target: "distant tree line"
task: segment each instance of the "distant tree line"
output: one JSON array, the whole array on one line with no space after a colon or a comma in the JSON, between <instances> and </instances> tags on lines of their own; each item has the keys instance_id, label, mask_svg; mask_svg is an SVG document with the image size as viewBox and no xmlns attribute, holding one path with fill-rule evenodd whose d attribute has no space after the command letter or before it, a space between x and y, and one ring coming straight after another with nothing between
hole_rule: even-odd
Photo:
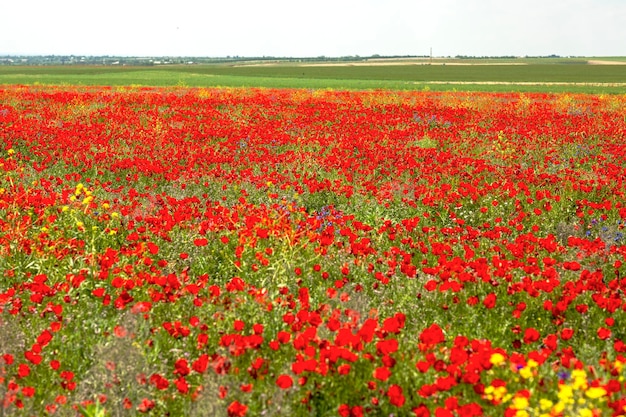
<instances>
[{"instance_id":1,"label":"distant tree line","mask_svg":"<svg viewBox=\"0 0 626 417\"><path fill-rule=\"evenodd\" d=\"M256 63L257 62L270 63L293 62L355 62L379 59L393 59L430 58L426 55L381 55L376 54L369 56L361 56L357 55L337 57L318 56L314 57L276 57L272 56L250 57L235 56L217 57L199 57L181 56L177 57L167 56L138 57L118 56L45 55L0 55L0 65L25 65L36 66L55 65L136 66L177 65L216 64ZM457 55L454 59L515 59L520 57L514 56L479 56ZM533 58L560 58L560 55L537 56ZM527 56L525 58L532 58Z\"/></svg>"},{"instance_id":2,"label":"distant tree line","mask_svg":"<svg viewBox=\"0 0 626 417\"><path fill-rule=\"evenodd\" d=\"M474 60L479 59L515 59L520 57L518 56L509 55L501 56L472 56L462 55L458 55L454 57L457 59L470 59ZM524 56L524 58L561 58L561 56L553 54L552 55L540 56Z\"/></svg>"},{"instance_id":3,"label":"distant tree line","mask_svg":"<svg viewBox=\"0 0 626 417\"><path fill-rule=\"evenodd\" d=\"M400 56L396 55L390 56L375 55L363 57L356 55L352 56L334 57L319 56L315 57L275 57L271 56L253 57L230 56L224 57L168 57L164 56L144 57L102 56L58 55L0 55L0 65L29 65L33 66L56 65L99 65L112 66L116 65L127 66L183 65L204 64L222 64L252 62L344 62L365 61L371 59L427 58L424 56L416 56L412 55Z\"/></svg>"}]
</instances>

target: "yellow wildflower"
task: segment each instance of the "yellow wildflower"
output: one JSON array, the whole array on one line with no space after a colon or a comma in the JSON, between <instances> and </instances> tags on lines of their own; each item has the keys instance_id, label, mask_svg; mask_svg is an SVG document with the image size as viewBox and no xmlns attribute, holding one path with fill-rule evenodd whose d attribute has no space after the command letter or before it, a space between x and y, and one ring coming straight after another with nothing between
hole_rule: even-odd
<instances>
[{"instance_id":1,"label":"yellow wildflower","mask_svg":"<svg viewBox=\"0 0 626 417\"><path fill-rule=\"evenodd\" d=\"M573 388L579 390L583 390L587 388L587 382L586 373L584 370L576 369L577 370L573 370L571 375L573 380Z\"/></svg>"},{"instance_id":2,"label":"yellow wildflower","mask_svg":"<svg viewBox=\"0 0 626 417\"><path fill-rule=\"evenodd\" d=\"M490 362L494 365L499 365L505 361L505 359L504 355L501 354L496 352L497 353L493 353L490 358Z\"/></svg>"},{"instance_id":3,"label":"yellow wildflower","mask_svg":"<svg viewBox=\"0 0 626 417\"><path fill-rule=\"evenodd\" d=\"M541 410L544 411L550 410L553 406L555 404L551 401L547 399L542 399L544 398L540 399L539 404Z\"/></svg>"},{"instance_id":4,"label":"yellow wildflower","mask_svg":"<svg viewBox=\"0 0 626 417\"><path fill-rule=\"evenodd\" d=\"M513 398L513 402L512 407L517 410L523 410L529 407L529 402L527 398L522 396L517 396Z\"/></svg>"},{"instance_id":5,"label":"yellow wildflower","mask_svg":"<svg viewBox=\"0 0 626 417\"><path fill-rule=\"evenodd\" d=\"M588 398L593 399L597 399L603 397L607 395L607 392L605 388L601 387L591 387L586 390L585 394Z\"/></svg>"},{"instance_id":6,"label":"yellow wildflower","mask_svg":"<svg viewBox=\"0 0 626 417\"><path fill-rule=\"evenodd\" d=\"M566 404L571 403L573 403L573 390L572 386L568 385L559 385L559 388L558 397L560 401Z\"/></svg>"},{"instance_id":7,"label":"yellow wildflower","mask_svg":"<svg viewBox=\"0 0 626 417\"><path fill-rule=\"evenodd\" d=\"M495 387L490 385L490 386L486 387L484 392L487 399L491 401L494 401L500 403L503 398L506 395L507 391L506 387L502 386Z\"/></svg>"},{"instance_id":8,"label":"yellow wildflower","mask_svg":"<svg viewBox=\"0 0 626 417\"><path fill-rule=\"evenodd\" d=\"M520 376L525 379L529 379L533 377L533 372L531 367L528 366L521 368L519 371Z\"/></svg>"},{"instance_id":9,"label":"yellow wildflower","mask_svg":"<svg viewBox=\"0 0 626 417\"><path fill-rule=\"evenodd\" d=\"M559 401L554 407L552 411L558 415L560 414L564 411L565 407L565 403L561 401Z\"/></svg>"}]
</instances>

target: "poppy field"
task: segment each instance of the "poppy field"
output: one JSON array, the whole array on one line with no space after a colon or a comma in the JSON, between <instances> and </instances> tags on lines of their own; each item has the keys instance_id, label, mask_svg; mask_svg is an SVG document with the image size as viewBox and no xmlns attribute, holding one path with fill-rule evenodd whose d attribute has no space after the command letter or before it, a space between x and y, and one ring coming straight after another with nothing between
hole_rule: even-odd
<instances>
[{"instance_id":1,"label":"poppy field","mask_svg":"<svg viewBox=\"0 0 626 417\"><path fill-rule=\"evenodd\" d=\"M0 86L0 416L245 415L388 416L618 416L626 414L626 183L626 96L581 94L354 91L243 88L31 86Z\"/></svg>"}]
</instances>

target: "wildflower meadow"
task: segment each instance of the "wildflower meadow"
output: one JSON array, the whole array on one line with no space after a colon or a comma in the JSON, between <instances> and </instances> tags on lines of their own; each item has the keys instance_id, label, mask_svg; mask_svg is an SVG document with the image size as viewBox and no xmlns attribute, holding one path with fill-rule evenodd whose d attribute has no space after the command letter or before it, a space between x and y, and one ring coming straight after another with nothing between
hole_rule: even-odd
<instances>
[{"instance_id":1,"label":"wildflower meadow","mask_svg":"<svg viewBox=\"0 0 626 417\"><path fill-rule=\"evenodd\" d=\"M626 145L626 96L581 94L361 91L253 88L17 86L0 86L0 416L263 416L553 416L621 416L626 414Z\"/></svg>"}]
</instances>

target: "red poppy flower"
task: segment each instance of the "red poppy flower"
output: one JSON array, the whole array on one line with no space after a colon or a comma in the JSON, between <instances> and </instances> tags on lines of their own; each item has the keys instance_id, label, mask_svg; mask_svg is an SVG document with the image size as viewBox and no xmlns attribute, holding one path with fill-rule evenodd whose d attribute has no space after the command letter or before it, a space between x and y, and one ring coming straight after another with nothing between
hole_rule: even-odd
<instances>
[{"instance_id":1,"label":"red poppy flower","mask_svg":"<svg viewBox=\"0 0 626 417\"><path fill-rule=\"evenodd\" d=\"M23 396L29 398L29 397L33 397L35 394L35 388L30 386L24 386L21 391Z\"/></svg>"},{"instance_id":2,"label":"red poppy flower","mask_svg":"<svg viewBox=\"0 0 626 417\"><path fill-rule=\"evenodd\" d=\"M413 414L414 412L415 417L430 417L431 415L430 410L425 405L421 404L421 405L412 409Z\"/></svg>"},{"instance_id":3,"label":"red poppy flower","mask_svg":"<svg viewBox=\"0 0 626 417\"><path fill-rule=\"evenodd\" d=\"M422 332L419 337L420 342L427 345L433 345L441 343L445 341L445 336L441 328L438 324L434 323L431 326L423 331Z\"/></svg>"},{"instance_id":4,"label":"red poppy flower","mask_svg":"<svg viewBox=\"0 0 626 417\"><path fill-rule=\"evenodd\" d=\"M127 335L127 331L124 327L117 325L116 325L113 330L114 330L113 333L116 337L121 338L125 337Z\"/></svg>"},{"instance_id":5,"label":"red poppy flower","mask_svg":"<svg viewBox=\"0 0 626 417\"><path fill-rule=\"evenodd\" d=\"M387 395L391 404L397 407L402 407L404 404L406 399L404 397L402 388L400 386L393 384L388 388Z\"/></svg>"},{"instance_id":6,"label":"red poppy flower","mask_svg":"<svg viewBox=\"0 0 626 417\"><path fill-rule=\"evenodd\" d=\"M30 368L28 365L24 364L20 364L18 367L18 376L21 378L27 377L30 373Z\"/></svg>"},{"instance_id":7,"label":"red poppy flower","mask_svg":"<svg viewBox=\"0 0 626 417\"><path fill-rule=\"evenodd\" d=\"M206 246L208 244L208 240L205 238L196 238L198 239L194 239L194 245L198 247Z\"/></svg>"},{"instance_id":8,"label":"red poppy flower","mask_svg":"<svg viewBox=\"0 0 626 417\"><path fill-rule=\"evenodd\" d=\"M185 394L189 392L189 386L187 382L183 376L180 377L174 381L174 383L177 389L180 393Z\"/></svg>"},{"instance_id":9,"label":"red poppy flower","mask_svg":"<svg viewBox=\"0 0 626 417\"><path fill-rule=\"evenodd\" d=\"M139 406L137 406L137 411L138 411L142 413L146 413L153 409L154 408L156 404L154 401L144 398L141 402Z\"/></svg>"},{"instance_id":10,"label":"red poppy flower","mask_svg":"<svg viewBox=\"0 0 626 417\"><path fill-rule=\"evenodd\" d=\"M193 362L192 367L193 370L199 373L203 373L207 370L209 362L209 358L207 354L202 354Z\"/></svg>"},{"instance_id":11,"label":"red poppy flower","mask_svg":"<svg viewBox=\"0 0 626 417\"><path fill-rule=\"evenodd\" d=\"M598 338L602 340L606 340L606 339L610 338L612 333L611 330L603 327L600 327L597 331Z\"/></svg>"},{"instance_id":12,"label":"red poppy flower","mask_svg":"<svg viewBox=\"0 0 626 417\"><path fill-rule=\"evenodd\" d=\"M491 309L495 307L497 299L497 297L495 293L491 293L487 295L483 301L483 305L488 309Z\"/></svg>"},{"instance_id":13,"label":"red poppy flower","mask_svg":"<svg viewBox=\"0 0 626 417\"><path fill-rule=\"evenodd\" d=\"M339 375L348 375L351 369L351 365L349 364L343 364L337 367L337 371Z\"/></svg>"},{"instance_id":14,"label":"red poppy flower","mask_svg":"<svg viewBox=\"0 0 626 417\"><path fill-rule=\"evenodd\" d=\"M233 277L226 285L226 287L227 291L232 292L243 291L245 287L245 282L239 277Z\"/></svg>"},{"instance_id":15,"label":"red poppy flower","mask_svg":"<svg viewBox=\"0 0 626 417\"><path fill-rule=\"evenodd\" d=\"M438 406L435 410L435 417L454 417L454 412L445 408L439 407Z\"/></svg>"},{"instance_id":16,"label":"red poppy flower","mask_svg":"<svg viewBox=\"0 0 626 417\"><path fill-rule=\"evenodd\" d=\"M574 330L570 328L565 328L561 330L561 332L560 336L562 340L569 340L574 334Z\"/></svg>"},{"instance_id":17,"label":"red poppy flower","mask_svg":"<svg viewBox=\"0 0 626 417\"><path fill-rule=\"evenodd\" d=\"M52 333L48 330L44 330L38 337L37 339L37 343L43 347L45 346L51 341L52 337Z\"/></svg>"},{"instance_id":18,"label":"red poppy flower","mask_svg":"<svg viewBox=\"0 0 626 417\"><path fill-rule=\"evenodd\" d=\"M25 358L32 363L36 365L37 365L41 362L43 358L40 354L29 350L24 353Z\"/></svg>"},{"instance_id":19,"label":"red poppy flower","mask_svg":"<svg viewBox=\"0 0 626 417\"><path fill-rule=\"evenodd\" d=\"M388 355L397 351L398 349L398 341L395 339L389 339L385 340L382 340L376 343L376 347L378 355Z\"/></svg>"},{"instance_id":20,"label":"red poppy flower","mask_svg":"<svg viewBox=\"0 0 626 417\"><path fill-rule=\"evenodd\" d=\"M384 367L378 367L374 370L373 377L381 381L386 381L391 376L391 372L388 368L383 366Z\"/></svg>"},{"instance_id":21,"label":"red poppy flower","mask_svg":"<svg viewBox=\"0 0 626 417\"><path fill-rule=\"evenodd\" d=\"M154 385L158 390L164 390L168 388L169 386L169 381L165 378L159 374L154 373L150 378L150 383Z\"/></svg>"},{"instance_id":22,"label":"red poppy flower","mask_svg":"<svg viewBox=\"0 0 626 417\"><path fill-rule=\"evenodd\" d=\"M180 358L174 363L175 369L174 374L180 375L181 376L185 376L189 374L190 372L190 368L189 368L187 360L184 358Z\"/></svg>"},{"instance_id":23,"label":"red poppy flower","mask_svg":"<svg viewBox=\"0 0 626 417\"><path fill-rule=\"evenodd\" d=\"M399 333L404 326L405 322L405 315L401 313L397 313L392 317L388 318L384 320L383 325L383 330L390 333Z\"/></svg>"},{"instance_id":24,"label":"red poppy flower","mask_svg":"<svg viewBox=\"0 0 626 417\"><path fill-rule=\"evenodd\" d=\"M536 329L532 328L527 328L524 333L524 342L527 344L535 342L540 339L540 334Z\"/></svg>"},{"instance_id":25,"label":"red poppy flower","mask_svg":"<svg viewBox=\"0 0 626 417\"><path fill-rule=\"evenodd\" d=\"M276 379L276 384L279 388L283 389L287 389L293 386L293 380L290 375L282 374Z\"/></svg>"},{"instance_id":26,"label":"red poppy flower","mask_svg":"<svg viewBox=\"0 0 626 417\"><path fill-rule=\"evenodd\" d=\"M362 417L364 414L364 410L362 406L355 406L351 407L347 404L341 404L338 409L338 414L342 417Z\"/></svg>"},{"instance_id":27,"label":"red poppy flower","mask_svg":"<svg viewBox=\"0 0 626 417\"><path fill-rule=\"evenodd\" d=\"M246 415L248 411L248 406L237 401L233 401L227 408L227 412L229 417L242 417Z\"/></svg>"}]
</instances>

